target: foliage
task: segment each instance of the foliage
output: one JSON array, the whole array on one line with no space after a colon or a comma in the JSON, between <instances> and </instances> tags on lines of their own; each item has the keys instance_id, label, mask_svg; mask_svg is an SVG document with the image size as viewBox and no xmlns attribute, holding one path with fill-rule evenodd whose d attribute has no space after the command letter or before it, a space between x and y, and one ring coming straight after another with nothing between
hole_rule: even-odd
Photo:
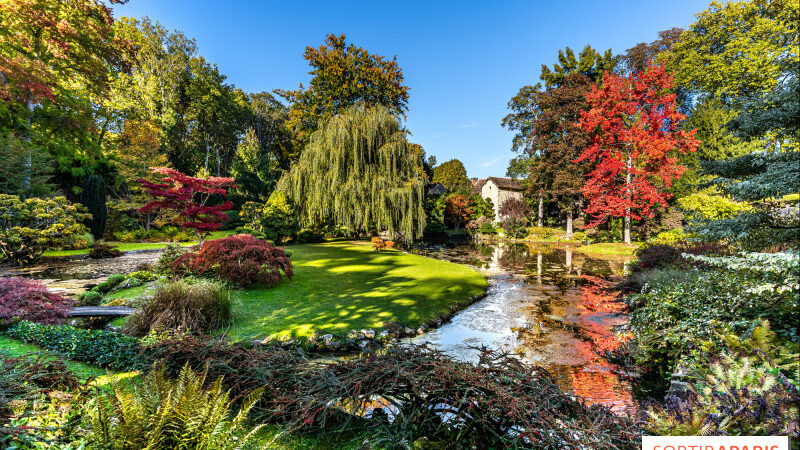
<instances>
[{"instance_id":1,"label":"foliage","mask_svg":"<svg viewBox=\"0 0 800 450\"><path fill-rule=\"evenodd\" d=\"M317 48L307 47L304 56L313 70L309 72L312 77L308 89L301 86L295 91L275 91L291 104L288 125L303 142L308 142L312 133L333 117L358 103L369 107L384 107L391 115L402 115L407 109L408 87L403 84L404 80L402 71L394 57L390 60L378 55L371 54L364 49L353 44L347 44L345 35L328 34L323 45Z\"/></svg>"},{"instance_id":2,"label":"foliage","mask_svg":"<svg viewBox=\"0 0 800 450\"><path fill-rule=\"evenodd\" d=\"M503 227L510 237L515 238L523 238L527 233L528 217L530 213L529 207L524 200L515 198L509 198L501 204L498 212L501 219Z\"/></svg>"},{"instance_id":3,"label":"foliage","mask_svg":"<svg viewBox=\"0 0 800 450\"><path fill-rule=\"evenodd\" d=\"M678 278L652 276L640 294L629 295L627 302L631 306L630 325L636 340L634 355L638 363L664 369L672 367L681 354L705 340L709 340L715 331L740 334L759 325L762 320L769 320L780 336L797 341L798 310L798 285L796 274L800 266L800 259L796 253L782 252L773 254L755 253L744 253L737 257L723 256L718 257L686 255L689 261L700 263L706 267L683 271Z\"/></svg>"},{"instance_id":4,"label":"foliage","mask_svg":"<svg viewBox=\"0 0 800 450\"><path fill-rule=\"evenodd\" d=\"M3 163L0 167L0 193L19 196L23 198L52 196L54 189L52 176L54 169L54 165L45 150L28 142L24 138L17 136L13 133L0 133L0 148L3 155Z\"/></svg>"},{"instance_id":5,"label":"foliage","mask_svg":"<svg viewBox=\"0 0 800 450\"><path fill-rule=\"evenodd\" d=\"M623 58L626 68L629 73L641 72L645 71L648 63L653 60L661 56L672 48L685 30L681 28L674 27L669 29L658 32L658 39L650 43L641 42L629 49L627 49Z\"/></svg>"},{"instance_id":6,"label":"foliage","mask_svg":"<svg viewBox=\"0 0 800 450\"><path fill-rule=\"evenodd\" d=\"M472 185L470 181L467 177L467 173L461 161L457 159L453 159L437 165L434 169L432 182L441 184L451 193L467 194L471 191Z\"/></svg>"},{"instance_id":7,"label":"foliage","mask_svg":"<svg viewBox=\"0 0 800 450\"><path fill-rule=\"evenodd\" d=\"M687 269L697 264L683 257L684 254L693 255L702 255L725 256L732 254L729 246L721 243L686 242L663 243L657 242L643 245L636 249L635 254L637 260L631 268L632 272L656 269Z\"/></svg>"},{"instance_id":8,"label":"foliage","mask_svg":"<svg viewBox=\"0 0 800 450\"><path fill-rule=\"evenodd\" d=\"M795 194L800 183L800 160L796 151L778 153L764 152L750 154L728 160L707 162L703 167L708 173L719 176L714 181L727 194L737 201L748 201L753 208L748 210L743 210L733 217L698 221L692 228L701 238L709 240L726 239L737 243L747 249L760 250L776 244L797 242L797 232L800 227L800 214L797 207L781 199L786 195Z\"/></svg>"},{"instance_id":9,"label":"foliage","mask_svg":"<svg viewBox=\"0 0 800 450\"><path fill-rule=\"evenodd\" d=\"M96 242L89 253L89 257L93 259L98 259L118 257L124 253L112 245L104 242L100 241Z\"/></svg>"},{"instance_id":10,"label":"foliage","mask_svg":"<svg viewBox=\"0 0 800 450\"><path fill-rule=\"evenodd\" d=\"M240 216L249 227L264 234L265 238L274 242L280 244L286 239L297 234L297 221L292 207L288 202L284 193L276 190L265 204L250 202L243 204L240 212Z\"/></svg>"},{"instance_id":11,"label":"foliage","mask_svg":"<svg viewBox=\"0 0 800 450\"><path fill-rule=\"evenodd\" d=\"M29 263L35 260L49 247L59 246L68 238L77 234L85 233L87 229L81 222L88 217L81 205L70 204L63 196L49 199L32 198L23 200L16 196L4 194L0 194L0 251L5 259L20 265Z\"/></svg>"},{"instance_id":12,"label":"foliage","mask_svg":"<svg viewBox=\"0 0 800 450\"><path fill-rule=\"evenodd\" d=\"M752 210L752 207L747 203L735 201L725 196L720 194L719 190L711 188L699 191L678 199L677 204L685 214L690 221L716 220L734 218L738 213Z\"/></svg>"},{"instance_id":13,"label":"foliage","mask_svg":"<svg viewBox=\"0 0 800 450\"><path fill-rule=\"evenodd\" d=\"M261 394L261 389L254 390L235 416L230 417L232 407L228 393L223 388L223 380L219 377L212 383L207 383L207 371L195 373L186 365L174 380L170 380L163 367L155 367L130 389L119 384L112 387L112 392L101 392L85 405L90 443L102 448L119 449L165 448L198 449L235 449L247 444L259 427L254 428L243 439L239 439L245 432L248 414Z\"/></svg>"},{"instance_id":14,"label":"foliage","mask_svg":"<svg viewBox=\"0 0 800 450\"><path fill-rule=\"evenodd\" d=\"M677 154L693 152L699 143L693 137L694 133L678 129L684 116L676 110L675 95L668 93L672 85L671 77L665 72L664 67L650 64L645 72L625 77L607 75L601 88L593 87L586 99L592 109L581 114L580 124L592 136L591 144L576 161L596 163L582 191L589 203L585 211L595 217L590 226L595 226L610 217L625 217L625 243L630 244L630 220L650 217L654 205L667 206L666 199L670 196L664 190L687 169L679 164Z\"/></svg>"},{"instance_id":15,"label":"foliage","mask_svg":"<svg viewBox=\"0 0 800 450\"><path fill-rule=\"evenodd\" d=\"M79 382L74 373L67 368L64 362L50 358L36 357L10 357L0 352L0 419L6 419L10 414L9 401L14 399L21 400L31 400L48 391L55 390L67 391L79 387ZM0 436L5 431L0 429Z\"/></svg>"},{"instance_id":16,"label":"foliage","mask_svg":"<svg viewBox=\"0 0 800 450\"><path fill-rule=\"evenodd\" d=\"M372 237L371 242L372 247L378 252L384 249L392 249L396 246L394 242L390 240L385 240L379 237Z\"/></svg>"},{"instance_id":17,"label":"foliage","mask_svg":"<svg viewBox=\"0 0 800 450\"><path fill-rule=\"evenodd\" d=\"M99 239L102 238L105 232L107 217L106 199L107 195L106 183L103 177L99 175L90 175L84 180L83 187L80 198L80 203L86 206L87 210L91 215L91 219L87 221L87 225L94 236Z\"/></svg>"},{"instance_id":18,"label":"foliage","mask_svg":"<svg viewBox=\"0 0 800 450\"><path fill-rule=\"evenodd\" d=\"M544 110L539 103L543 91L541 83L534 85L523 86L515 96L509 101L507 106L512 112L502 119L502 125L512 131L517 131L512 142L512 150L521 154L511 161L508 171L508 176L525 177L530 174L531 155L537 153L531 137L535 135L534 130ZM582 74L590 79L594 83L600 83L605 72L614 70L617 62L610 48L602 54L588 45L575 57L573 50L567 47L565 51L559 50L558 63L553 65L552 70L543 65L540 80L544 81L546 91L562 86L570 75Z\"/></svg>"},{"instance_id":19,"label":"foliage","mask_svg":"<svg viewBox=\"0 0 800 450\"><path fill-rule=\"evenodd\" d=\"M332 118L314 135L298 161L280 181L278 185L297 209L301 223L306 226L319 227L330 224L345 227L359 234L373 228L403 235L403 241L410 242L421 235L425 222L425 217L422 205L424 197L424 180L419 170L421 165L420 156L408 142L397 118L387 108L358 106Z\"/></svg>"},{"instance_id":20,"label":"foliage","mask_svg":"<svg viewBox=\"0 0 800 450\"><path fill-rule=\"evenodd\" d=\"M230 220L224 212L230 210L232 206L232 202L224 202L210 207L209 202L212 196L226 196L229 187L234 183L233 178L210 177L206 178L191 177L170 168L162 167L153 169L153 173L162 174L161 183L153 183L144 179L138 180L148 194L159 198L150 202L139 210L144 214L151 210L174 209L184 221L181 227L194 229L201 239L208 233L219 229L224 221Z\"/></svg>"},{"instance_id":21,"label":"foliage","mask_svg":"<svg viewBox=\"0 0 800 450\"><path fill-rule=\"evenodd\" d=\"M122 274L113 274L104 281L95 286L93 290L102 294L110 293L113 290L123 282L126 280L126 276Z\"/></svg>"},{"instance_id":22,"label":"foliage","mask_svg":"<svg viewBox=\"0 0 800 450\"><path fill-rule=\"evenodd\" d=\"M325 241L324 236L319 232L308 228L304 228L297 232L294 242L298 244L311 243L320 243Z\"/></svg>"},{"instance_id":23,"label":"foliage","mask_svg":"<svg viewBox=\"0 0 800 450\"><path fill-rule=\"evenodd\" d=\"M114 370L124 370L132 368L138 359L139 347L138 339L117 333L101 330L81 329L68 326L41 325L26 321L22 321L11 326L5 333L9 336L63 354L65 358L86 362L90 364Z\"/></svg>"},{"instance_id":24,"label":"foliage","mask_svg":"<svg viewBox=\"0 0 800 450\"><path fill-rule=\"evenodd\" d=\"M188 252L178 257L172 264L172 270L179 273L184 272L195 273L199 275L212 274L221 279L243 287L254 285L274 286L280 283L282 274L291 279L293 275L291 262L283 250L250 235L242 234L204 242L197 252Z\"/></svg>"},{"instance_id":25,"label":"foliage","mask_svg":"<svg viewBox=\"0 0 800 450\"><path fill-rule=\"evenodd\" d=\"M223 285L205 280L193 281L185 279L158 284L152 296L141 309L127 319L124 329L127 334L139 337L145 336L152 331L169 331L204 334L229 324L231 320L232 297L230 291Z\"/></svg>"},{"instance_id":26,"label":"foliage","mask_svg":"<svg viewBox=\"0 0 800 450\"><path fill-rule=\"evenodd\" d=\"M691 376L688 389L683 395L668 395L664 406L654 404L648 408L648 429L662 435L787 435L798 438L798 403L800 396L797 386L797 354L787 354L775 340L775 335L770 331L768 322L764 322L753 330L746 339L733 335L724 337L720 346L708 342L701 351L699 359L689 370ZM794 381L784 375L785 369L794 368Z\"/></svg>"},{"instance_id":27,"label":"foliage","mask_svg":"<svg viewBox=\"0 0 800 450\"><path fill-rule=\"evenodd\" d=\"M42 282L21 277L6 277L0 279L0 323L7 322L13 319L19 319L51 324L57 323L65 317L74 304L72 300L48 291Z\"/></svg>"},{"instance_id":28,"label":"foliage","mask_svg":"<svg viewBox=\"0 0 800 450\"><path fill-rule=\"evenodd\" d=\"M471 218L475 220L480 219L481 217L485 218L490 221L495 218L493 201L489 198L481 198L480 195L473 195L471 198L473 204Z\"/></svg>"},{"instance_id":29,"label":"foliage","mask_svg":"<svg viewBox=\"0 0 800 450\"><path fill-rule=\"evenodd\" d=\"M174 261L176 260L187 251L184 247L177 243L175 244L171 244L166 246L159 257L158 261L156 262L155 269L156 272L162 274L171 272Z\"/></svg>"},{"instance_id":30,"label":"foliage","mask_svg":"<svg viewBox=\"0 0 800 450\"><path fill-rule=\"evenodd\" d=\"M103 294L97 291L86 291L79 296L79 306L97 306L101 304L103 298Z\"/></svg>"},{"instance_id":31,"label":"foliage","mask_svg":"<svg viewBox=\"0 0 800 450\"><path fill-rule=\"evenodd\" d=\"M474 233L487 234L496 234L497 232L493 225L493 221L485 216L480 216L479 218L469 221L466 227L469 230Z\"/></svg>"},{"instance_id":32,"label":"foliage","mask_svg":"<svg viewBox=\"0 0 800 450\"><path fill-rule=\"evenodd\" d=\"M676 77L676 84L689 88L696 93L704 94L724 100L734 100L767 91L776 86L783 74L782 57L788 53L790 59L798 60L800 52L798 42L798 18L800 14L800 6L790 0L755 0L748 2L712 2L709 8L697 15L697 19L671 49L668 62Z\"/></svg>"},{"instance_id":33,"label":"foliage","mask_svg":"<svg viewBox=\"0 0 800 450\"><path fill-rule=\"evenodd\" d=\"M471 198L465 195L456 194L445 197L444 221L453 225L456 231L459 229L461 225L466 224L470 219L473 204Z\"/></svg>"}]
</instances>

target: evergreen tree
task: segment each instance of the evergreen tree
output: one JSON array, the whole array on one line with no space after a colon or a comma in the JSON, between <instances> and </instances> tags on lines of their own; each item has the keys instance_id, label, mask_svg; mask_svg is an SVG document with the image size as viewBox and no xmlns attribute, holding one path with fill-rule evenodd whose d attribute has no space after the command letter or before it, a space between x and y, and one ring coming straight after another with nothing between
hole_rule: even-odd
<instances>
[{"instance_id":1,"label":"evergreen tree","mask_svg":"<svg viewBox=\"0 0 800 450\"><path fill-rule=\"evenodd\" d=\"M86 224L96 239L100 239L104 236L107 218L107 210L106 205L107 189L105 179L100 175L92 174L85 179L80 197L80 203L85 205L92 217Z\"/></svg>"},{"instance_id":2,"label":"evergreen tree","mask_svg":"<svg viewBox=\"0 0 800 450\"><path fill-rule=\"evenodd\" d=\"M423 206L425 181L419 169L422 165L419 153L406 139L406 133L395 116L385 107L356 106L326 122L324 126L312 135L311 140L292 169L280 181L277 188L285 192L297 209L302 225L316 227L332 224L345 227L359 234L369 230L387 230L392 233L400 233L407 243L421 236L425 223Z\"/></svg>"}]
</instances>

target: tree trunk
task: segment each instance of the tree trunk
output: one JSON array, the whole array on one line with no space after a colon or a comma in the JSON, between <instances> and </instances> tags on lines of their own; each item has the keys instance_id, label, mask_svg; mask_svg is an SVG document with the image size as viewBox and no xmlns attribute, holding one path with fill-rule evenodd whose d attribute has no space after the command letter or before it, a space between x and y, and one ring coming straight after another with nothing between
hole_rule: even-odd
<instances>
[{"instance_id":1,"label":"tree trunk","mask_svg":"<svg viewBox=\"0 0 800 450\"><path fill-rule=\"evenodd\" d=\"M567 211L567 213L566 234L568 238L571 238L573 234L573 210L571 206Z\"/></svg>"},{"instance_id":2,"label":"tree trunk","mask_svg":"<svg viewBox=\"0 0 800 450\"><path fill-rule=\"evenodd\" d=\"M624 242L627 244L631 244L631 208L628 206L625 211L624 224ZM632 194L630 190L631 180L632 176L631 175L632 159L629 153L627 163L626 186L626 192L628 203L630 206L631 197Z\"/></svg>"},{"instance_id":3,"label":"tree trunk","mask_svg":"<svg viewBox=\"0 0 800 450\"><path fill-rule=\"evenodd\" d=\"M543 227L544 210L543 209L543 197L541 196L539 197L538 212L538 219L537 226L539 227Z\"/></svg>"}]
</instances>

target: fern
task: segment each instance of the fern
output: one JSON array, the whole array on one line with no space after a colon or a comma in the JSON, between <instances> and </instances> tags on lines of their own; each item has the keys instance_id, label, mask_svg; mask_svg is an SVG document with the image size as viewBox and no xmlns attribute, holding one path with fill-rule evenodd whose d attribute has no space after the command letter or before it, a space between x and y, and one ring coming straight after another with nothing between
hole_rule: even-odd
<instances>
[{"instance_id":1,"label":"fern","mask_svg":"<svg viewBox=\"0 0 800 450\"><path fill-rule=\"evenodd\" d=\"M126 387L117 383L113 384L110 392L97 396L86 404L86 424L91 432L90 437L91 443L98 447L118 450L137 449L228 449L239 448L250 441L260 426L246 434L243 439L237 439L246 430L248 413L262 394L263 388L252 392L237 413L231 417L231 403L228 392L223 389L221 376L207 388L207 369L199 373L194 372L186 365L175 380L169 379L163 367L153 368L136 386Z\"/></svg>"}]
</instances>

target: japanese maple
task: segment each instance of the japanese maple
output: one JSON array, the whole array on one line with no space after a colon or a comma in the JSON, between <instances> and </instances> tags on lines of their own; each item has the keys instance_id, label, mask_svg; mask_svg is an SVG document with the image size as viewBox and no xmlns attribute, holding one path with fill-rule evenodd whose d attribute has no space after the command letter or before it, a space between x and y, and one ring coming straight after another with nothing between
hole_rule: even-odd
<instances>
[{"instance_id":1,"label":"japanese maple","mask_svg":"<svg viewBox=\"0 0 800 450\"><path fill-rule=\"evenodd\" d=\"M455 229L458 230L460 226L468 222L472 213L473 204L470 198L464 195L459 194L455 194L445 198L445 207L444 216L446 221L452 223Z\"/></svg>"},{"instance_id":2,"label":"japanese maple","mask_svg":"<svg viewBox=\"0 0 800 450\"><path fill-rule=\"evenodd\" d=\"M181 224L182 228L190 228L195 230L201 243L207 233L217 230L230 218L224 213L232 208L232 202L226 201L216 205L209 205L209 200L214 196L226 196L229 188L234 186L234 178L216 177L202 178L192 177L173 169L164 167L152 168L152 172L163 175L159 184L143 179L138 180L144 191L157 198L138 210L143 213L163 209L174 209L183 221Z\"/></svg>"},{"instance_id":3,"label":"japanese maple","mask_svg":"<svg viewBox=\"0 0 800 450\"><path fill-rule=\"evenodd\" d=\"M666 190L687 168L679 163L679 154L695 151L699 143L694 137L695 131L680 130L679 126L685 116L677 110L672 78L661 65L649 63L645 71L623 76L608 73L600 87L594 86L586 97L590 110L581 112L579 124L590 135L591 143L574 162L581 163L586 161L595 164L581 191L588 201L586 210L594 219L587 227L596 226L611 217L624 217L624 241L631 244L631 219L640 220L651 216L655 205L666 207L669 196Z\"/></svg>"}]
</instances>

